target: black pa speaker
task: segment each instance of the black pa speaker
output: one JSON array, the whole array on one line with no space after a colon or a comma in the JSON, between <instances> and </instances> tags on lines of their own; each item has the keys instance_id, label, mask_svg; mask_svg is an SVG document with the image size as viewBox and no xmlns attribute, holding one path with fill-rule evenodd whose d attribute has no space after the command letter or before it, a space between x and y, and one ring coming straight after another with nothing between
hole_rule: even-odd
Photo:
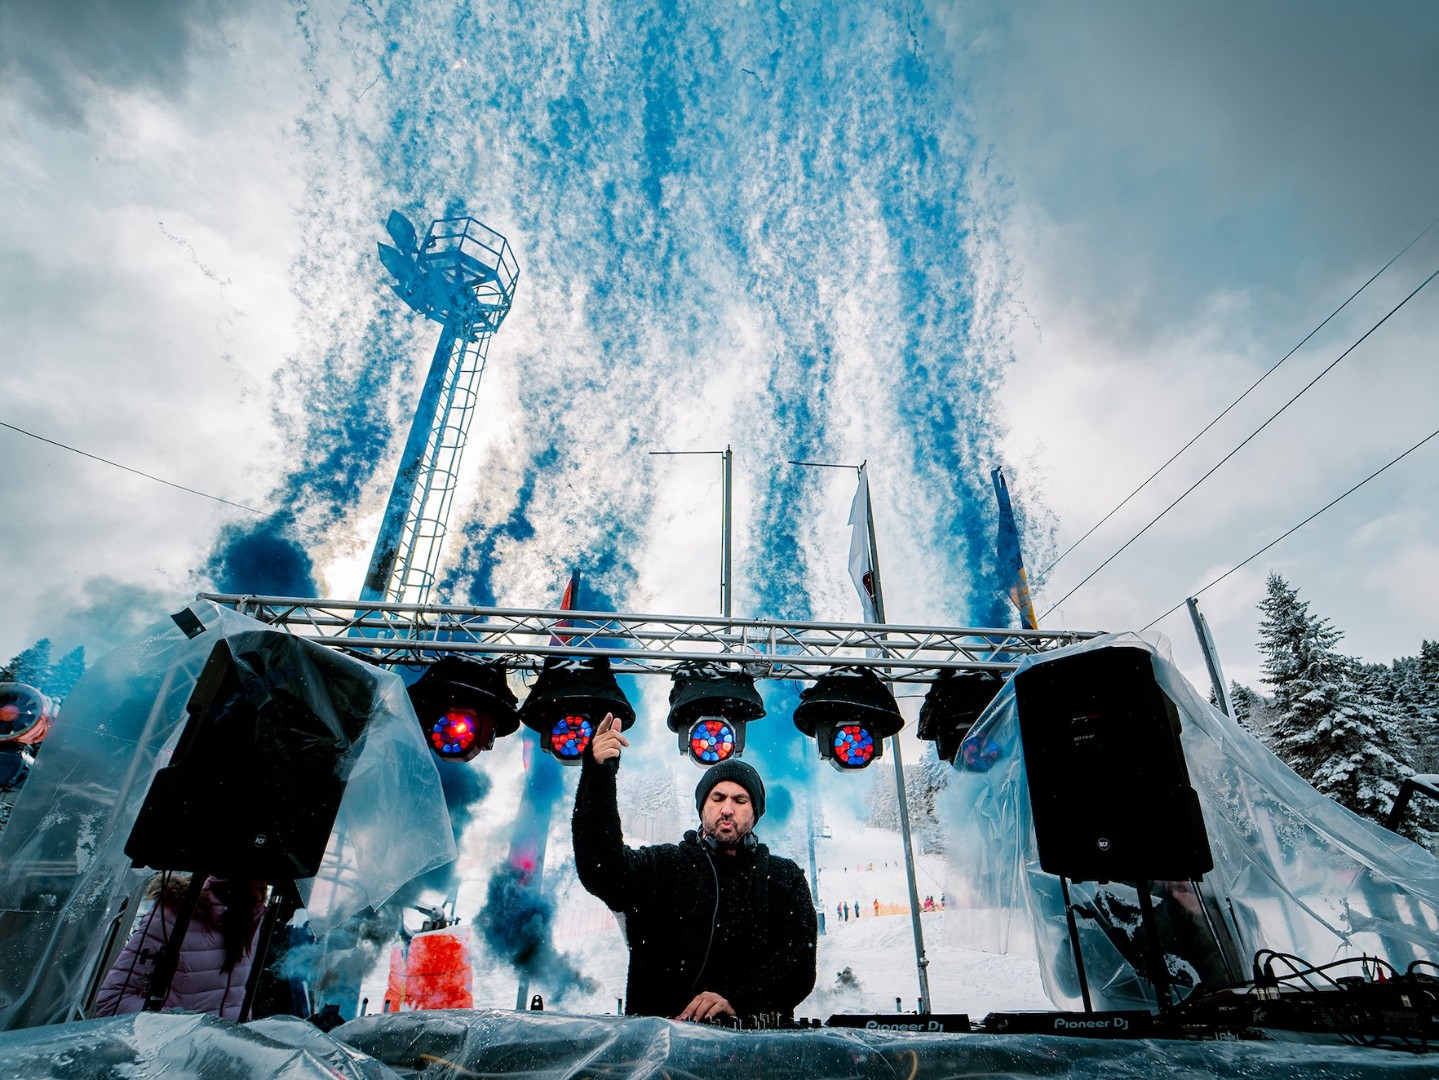
<instances>
[{"instance_id":1,"label":"black pa speaker","mask_svg":"<svg viewBox=\"0 0 1439 1080\"><path fill-rule=\"evenodd\" d=\"M1041 868L1076 881L1133 881L1198 879L1214 866L1199 803L1190 781L1179 738L1180 722L1177 710L1156 682L1149 652L1136 647L1110 647L1039 663L1015 675L1016 702Z\"/></svg>"},{"instance_id":2,"label":"black pa speaker","mask_svg":"<svg viewBox=\"0 0 1439 1080\"><path fill-rule=\"evenodd\" d=\"M124 850L136 865L162 870L202 871L216 876L278 882L316 875L378 691L378 674L363 663L280 631L258 630L234 634L214 646L187 704L189 717L169 764L156 773Z\"/></svg>"}]
</instances>

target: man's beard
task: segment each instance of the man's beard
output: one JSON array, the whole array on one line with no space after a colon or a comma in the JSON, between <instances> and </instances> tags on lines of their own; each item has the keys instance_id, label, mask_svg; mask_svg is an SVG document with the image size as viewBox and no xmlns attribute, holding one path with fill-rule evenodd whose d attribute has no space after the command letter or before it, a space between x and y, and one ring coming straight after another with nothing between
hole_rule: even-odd
<instances>
[{"instance_id":1,"label":"man's beard","mask_svg":"<svg viewBox=\"0 0 1439 1080\"><path fill-rule=\"evenodd\" d=\"M722 835L718 830L718 821L714 829L706 829L702 823L701 832L707 836L717 845L724 848L738 848L742 846L745 838L748 834L735 825L729 835Z\"/></svg>"}]
</instances>

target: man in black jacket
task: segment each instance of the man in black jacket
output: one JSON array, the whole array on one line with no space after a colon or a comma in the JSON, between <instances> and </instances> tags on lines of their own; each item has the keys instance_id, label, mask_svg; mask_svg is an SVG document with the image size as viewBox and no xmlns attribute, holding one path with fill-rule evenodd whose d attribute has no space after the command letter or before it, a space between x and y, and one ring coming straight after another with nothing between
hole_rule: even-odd
<instances>
[{"instance_id":1,"label":"man in black jacket","mask_svg":"<svg viewBox=\"0 0 1439 1080\"><path fill-rule=\"evenodd\" d=\"M817 922L807 882L795 862L770 853L751 831L764 812L765 790L758 773L746 763L732 759L706 769L695 792L701 830L685 832L683 842L632 849L624 844L616 801L616 781L621 750L628 745L619 720L607 715L598 727L582 767L571 828L580 883L619 914L630 952L625 1013L662 1016L683 1020L770 1016L788 1018L814 987Z\"/></svg>"}]
</instances>

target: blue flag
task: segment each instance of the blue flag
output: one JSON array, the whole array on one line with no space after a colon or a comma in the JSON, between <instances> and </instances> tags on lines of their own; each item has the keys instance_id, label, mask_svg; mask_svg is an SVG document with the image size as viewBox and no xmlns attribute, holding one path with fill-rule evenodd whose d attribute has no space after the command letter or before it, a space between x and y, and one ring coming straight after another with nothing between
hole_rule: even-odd
<instances>
[{"instance_id":1,"label":"blue flag","mask_svg":"<svg viewBox=\"0 0 1439 1080\"><path fill-rule=\"evenodd\" d=\"M1038 629L1036 618L1021 554L1018 531L1007 486L1000 467L995 467L991 473L998 503L999 517L997 544L998 561L1000 573L1007 582L1009 597L1019 612L1022 626L1027 629Z\"/></svg>"}]
</instances>

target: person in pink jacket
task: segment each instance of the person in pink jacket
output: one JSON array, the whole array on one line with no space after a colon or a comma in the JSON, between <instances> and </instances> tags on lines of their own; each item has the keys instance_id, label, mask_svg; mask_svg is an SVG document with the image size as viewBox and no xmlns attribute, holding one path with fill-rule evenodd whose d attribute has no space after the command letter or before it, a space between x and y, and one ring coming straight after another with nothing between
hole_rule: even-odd
<instances>
[{"instance_id":1,"label":"person in pink jacket","mask_svg":"<svg viewBox=\"0 0 1439 1080\"><path fill-rule=\"evenodd\" d=\"M238 1020L252 961L252 952L265 902L267 887L263 882L209 878L180 950L178 965L162 1008L215 1015ZM110 1016L142 1011L157 955L167 939L190 881L185 874L168 874L155 877L146 889L146 897L155 901L153 909L142 918L97 993L93 1015Z\"/></svg>"}]
</instances>

